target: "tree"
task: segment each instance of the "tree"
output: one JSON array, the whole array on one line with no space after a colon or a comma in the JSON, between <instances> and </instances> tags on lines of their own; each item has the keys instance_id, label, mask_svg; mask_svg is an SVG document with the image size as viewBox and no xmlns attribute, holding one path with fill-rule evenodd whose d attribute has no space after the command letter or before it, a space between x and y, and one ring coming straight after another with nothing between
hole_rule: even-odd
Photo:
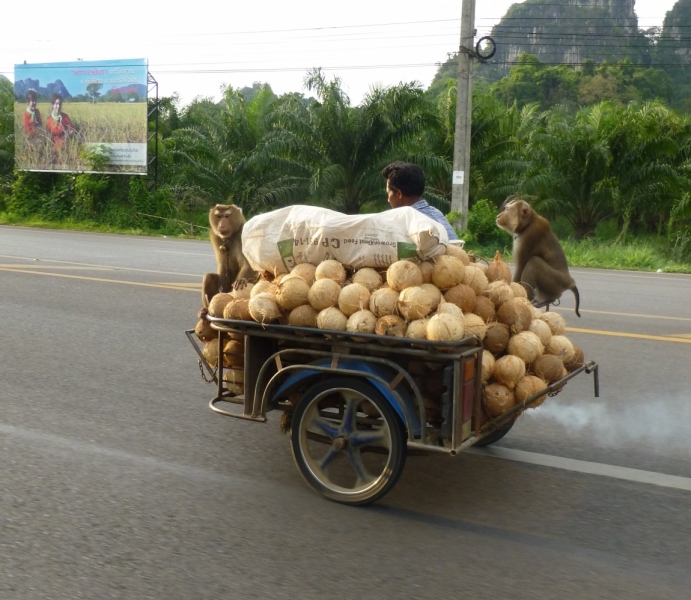
<instances>
[{"instance_id":1,"label":"tree","mask_svg":"<svg viewBox=\"0 0 691 600\"><path fill-rule=\"evenodd\" d=\"M99 90L102 88L102 82L96 81L92 81L91 83L87 84L86 91L88 95L92 99L92 103L95 103L97 98L101 95Z\"/></svg>"},{"instance_id":2,"label":"tree","mask_svg":"<svg viewBox=\"0 0 691 600\"><path fill-rule=\"evenodd\" d=\"M13 86L11 82L3 77L0 81L0 183L3 179L7 182L11 175L14 164L14 97Z\"/></svg>"},{"instance_id":3,"label":"tree","mask_svg":"<svg viewBox=\"0 0 691 600\"><path fill-rule=\"evenodd\" d=\"M434 120L431 112L425 110L426 102L422 89L416 84L401 84L388 88L373 87L359 107L352 107L338 77L328 81L320 69L308 72L305 88L316 95L316 102L307 102L302 96L292 95L279 99L274 110L267 118L267 132L257 150L244 163L244 168L268 177L255 196L255 206L282 206L296 202L310 202L328 206L354 215L368 202L384 202L385 196L381 169L389 162L405 155L405 151Z\"/></svg>"}]
</instances>

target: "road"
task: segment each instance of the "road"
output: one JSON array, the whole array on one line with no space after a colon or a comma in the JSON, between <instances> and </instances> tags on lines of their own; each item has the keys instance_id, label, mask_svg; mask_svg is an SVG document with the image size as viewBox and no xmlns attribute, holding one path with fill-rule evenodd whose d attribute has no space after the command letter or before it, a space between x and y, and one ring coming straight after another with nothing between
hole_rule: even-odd
<instances>
[{"instance_id":1,"label":"road","mask_svg":"<svg viewBox=\"0 0 691 600\"><path fill-rule=\"evenodd\" d=\"M398 486L375 507L351 508L324 501L303 483L274 417L266 425L226 419L207 409L214 390L201 381L193 352L182 331L195 325L201 274L215 267L210 245L206 242L0 227L0 555L0 599L199 599L203 598L396 599L431 598L552 599L691 598L691 520L691 403L686 382L691 364L691 276L573 269L581 294L581 320L573 314L573 298L565 296L558 310L567 320L569 337L600 365L601 398L593 399L592 378L581 374L559 395L522 418L494 453L410 457Z\"/></svg>"}]
</instances>

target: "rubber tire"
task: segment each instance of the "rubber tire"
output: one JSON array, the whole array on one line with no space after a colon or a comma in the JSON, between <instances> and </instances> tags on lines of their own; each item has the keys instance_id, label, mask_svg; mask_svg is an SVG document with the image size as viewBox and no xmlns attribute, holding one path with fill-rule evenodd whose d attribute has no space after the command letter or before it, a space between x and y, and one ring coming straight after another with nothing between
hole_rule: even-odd
<instances>
[{"instance_id":1,"label":"rubber tire","mask_svg":"<svg viewBox=\"0 0 691 600\"><path fill-rule=\"evenodd\" d=\"M472 446L477 447L483 447L488 446L500 440L510 431L514 424L516 420L508 422L508 424L494 431Z\"/></svg>"},{"instance_id":2,"label":"rubber tire","mask_svg":"<svg viewBox=\"0 0 691 600\"><path fill-rule=\"evenodd\" d=\"M291 426L291 445L294 459L299 470L308 485L329 500L353 506L363 506L379 500L391 490L397 482L405 466L406 454L406 439L401 421L387 400L370 384L363 380L346 377L334 377L318 381L304 393L293 414ZM376 406L387 423L391 434L391 450L390 473L382 483L373 489L357 494L344 494L323 485L321 481L314 476L304 459L300 448L301 438L301 422L307 408L315 397L328 389L347 388L360 393Z\"/></svg>"}]
</instances>

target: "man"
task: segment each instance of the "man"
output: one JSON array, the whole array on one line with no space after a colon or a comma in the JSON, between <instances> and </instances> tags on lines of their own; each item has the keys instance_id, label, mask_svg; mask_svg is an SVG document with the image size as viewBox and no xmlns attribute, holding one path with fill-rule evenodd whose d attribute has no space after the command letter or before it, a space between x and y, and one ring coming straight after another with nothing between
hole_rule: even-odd
<instances>
[{"instance_id":1,"label":"man","mask_svg":"<svg viewBox=\"0 0 691 600\"><path fill-rule=\"evenodd\" d=\"M418 165L397 161L384 168L382 174L387 181L386 188L389 203L393 209L404 206L410 206L434 220L443 225L447 231L449 240L455 240L459 239L452 227L441 212L427 203L421 196L424 191L425 185L424 173Z\"/></svg>"}]
</instances>

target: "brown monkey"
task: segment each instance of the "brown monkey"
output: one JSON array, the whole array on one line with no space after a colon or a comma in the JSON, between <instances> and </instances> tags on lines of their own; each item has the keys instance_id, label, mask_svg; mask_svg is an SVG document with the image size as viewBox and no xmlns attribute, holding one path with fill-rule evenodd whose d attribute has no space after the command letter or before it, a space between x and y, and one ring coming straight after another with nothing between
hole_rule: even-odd
<instances>
[{"instance_id":1,"label":"brown monkey","mask_svg":"<svg viewBox=\"0 0 691 600\"><path fill-rule=\"evenodd\" d=\"M563 292L568 289L572 291L576 300L575 312L579 318L579 293L574 280L570 275L564 251L546 219L537 214L527 202L509 197L502 212L497 216L496 222L499 227L514 235L513 248L513 259L515 266L513 281L522 284L526 290L529 298L536 307L544 307L560 298Z\"/></svg>"},{"instance_id":2,"label":"brown monkey","mask_svg":"<svg viewBox=\"0 0 691 600\"><path fill-rule=\"evenodd\" d=\"M210 209L209 215L210 231L210 238L214 251L217 264L217 273L206 273L203 278L202 287L202 302L204 307L200 313L200 317L205 317L206 309L211 298L221 291L225 292L244 287L247 282L256 280L256 274L251 268L242 251L241 233L245 222L241 209L234 205L223 205L219 204Z\"/></svg>"}]
</instances>

